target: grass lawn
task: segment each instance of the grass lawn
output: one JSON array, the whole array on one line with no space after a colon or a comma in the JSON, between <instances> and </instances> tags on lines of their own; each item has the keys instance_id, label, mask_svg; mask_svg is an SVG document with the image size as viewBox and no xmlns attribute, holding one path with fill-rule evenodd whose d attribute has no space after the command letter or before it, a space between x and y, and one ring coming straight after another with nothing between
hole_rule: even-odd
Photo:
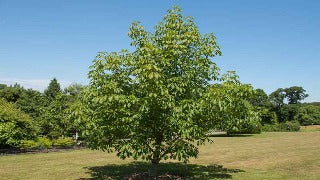
<instances>
[{"instance_id":1,"label":"grass lawn","mask_svg":"<svg viewBox=\"0 0 320 180\"><path fill-rule=\"evenodd\" d=\"M158 172L170 172L170 174L185 174L188 179L232 178L233 179L320 179L320 131L309 130L307 131L297 132L265 133L258 135L246 135L234 137L213 137L215 143L200 147L200 153L198 159L193 159L186 165L180 163L170 162L166 162L160 165ZM99 179L109 177L113 180L135 172L146 172L150 169L148 164L143 162L135 162L131 160L120 160L113 154L108 154L100 151L82 150L76 150L72 151L33 154L13 155L0 157L0 179L79 179L94 178Z\"/></svg>"}]
</instances>

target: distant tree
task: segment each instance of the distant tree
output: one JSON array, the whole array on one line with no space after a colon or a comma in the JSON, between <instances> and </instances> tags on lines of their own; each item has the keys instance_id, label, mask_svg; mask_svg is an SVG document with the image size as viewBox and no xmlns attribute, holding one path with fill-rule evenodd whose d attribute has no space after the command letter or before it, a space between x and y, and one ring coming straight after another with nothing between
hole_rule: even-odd
<instances>
[{"instance_id":1,"label":"distant tree","mask_svg":"<svg viewBox=\"0 0 320 180\"><path fill-rule=\"evenodd\" d=\"M132 54L126 50L116 53L99 52L89 72L90 85L84 91L78 113L83 123L83 135L91 149L101 149L109 152L115 150L120 158L125 158L129 157L146 159L154 164L158 164L160 160L169 158L186 161L191 157L196 157L198 153L197 145L203 144L210 139L206 135L209 129L228 122L231 118L224 120L219 117L221 109L228 108L227 98L221 98L214 101L215 97L208 94L212 82L220 81L218 68L211 58L221 54L215 38L212 34L201 35L192 18L181 16L180 8L176 7L168 11L163 20L155 28L155 33L149 33L138 23L133 23L130 27L129 35L132 40L131 44L136 48ZM251 114L242 112L243 108L237 108L236 104L242 104L236 96L241 97L242 91L233 90L232 95L232 108L236 108L232 115L240 125L244 114L250 118ZM213 110L205 111L210 108L210 102ZM251 104L246 103L245 107ZM224 113L223 117L228 116Z\"/></svg>"},{"instance_id":2,"label":"distant tree","mask_svg":"<svg viewBox=\"0 0 320 180\"><path fill-rule=\"evenodd\" d=\"M278 118L276 112L275 112L268 108L262 108L259 112L259 113L261 120L262 125L269 124L277 124L278 122Z\"/></svg>"},{"instance_id":3,"label":"distant tree","mask_svg":"<svg viewBox=\"0 0 320 180\"><path fill-rule=\"evenodd\" d=\"M287 97L288 104L297 104L299 103L307 97L308 97L308 94L304 93L306 92L302 87L295 86L288 88L284 89L285 95L286 99Z\"/></svg>"},{"instance_id":4,"label":"distant tree","mask_svg":"<svg viewBox=\"0 0 320 180\"><path fill-rule=\"evenodd\" d=\"M50 99L54 99L57 95L57 94L61 93L61 90L60 85L55 77L54 79L52 79L47 88L44 92L45 95Z\"/></svg>"},{"instance_id":5,"label":"distant tree","mask_svg":"<svg viewBox=\"0 0 320 180\"><path fill-rule=\"evenodd\" d=\"M305 91L302 87L294 86L293 87L285 88L280 88L270 94L269 98L271 102L274 105L269 109L274 112L275 112L277 116L278 122L292 121L297 114L300 107L300 105L301 101L307 97L309 96L305 92Z\"/></svg>"},{"instance_id":6,"label":"distant tree","mask_svg":"<svg viewBox=\"0 0 320 180\"><path fill-rule=\"evenodd\" d=\"M68 108L69 104L69 98L66 94L61 93L57 94L56 94L54 99L52 99L50 103L46 107L42 109L42 113L40 117L40 126L42 130L41 134L51 138L54 139L59 137L68 135L68 130L69 126L71 126L69 122L66 122L65 117L64 111Z\"/></svg>"},{"instance_id":7,"label":"distant tree","mask_svg":"<svg viewBox=\"0 0 320 180\"><path fill-rule=\"evenodd\" d=\"M258 107L263 107L267 105L268 104L268 100L269 100L268 96L264 91L263 89L255 89L252 95L249 99L249 101L253 106Z\"/></svg>"},{"instance_id":8,"label":"distant tree","mask_svg":"<svg viewBox=\"0 0 320 180\"><path fill-rule=\"evenodd\" d=\"M277 114L278 122L292 121L298 112L298 111L300 107L299 105L295 104L287 104L283 106L278 109L275 110L275 111Z\"/></svg>"},{"instance_id":9,"label":"distant tree","mask_svg":"<svg viewBox=\"0 0 320 180\"><path fill-rule=\"evenodd\" d=\"M308 105L320 106L320 102L313 102L309 103L304 103Z\"/></svg>"},{"instance_id":10,"label":"distant tree","mask_svg":"<svg viewBox=\"0 0 320 180\"><path fill-rule=\"evenodd\" d=\"M21 143L24 140L33 138L36 135L36 131L31 119L27 114L18 109L17 108L13 103L10 103L0 98L0 147L18 147Z\"/></svg>"},{"instance_id":11,"label":"distant tree","mask_svg":"<svg viewBox=\"0 0 320 180\"><path fill-rule=\"evenodd\" d=\"M295 119L299 121L301 125L320 125L320 106L309 105L305 105L301 107L300 107L297 114L296 113Z\"/></svg>"},{"instance_id":12,"label":"distant tree","mask_svg":"<svg viewBox=\"0 0 320 180\"><path fill-rule=\"evenodd\" d=\"M0 90L6 88L8 86L5 84L0 84Z\"/></svg>"},{"instance_id":13,"label":"distant tree","mask_svg":"<svg viewBox=\"0 0 320 180\"><path fill-rule=\"evenodd\" d=\"M270 101L275 105L273 106L279 107L283 106L285 103L284 101L286 97L286 94L285 89L281 88L278 88L276 91L272 92L269 96Z\"/></svg>"},{"instance_id":14,"label":"distant tree","mask_svg":"<svg viewBox=\"0 0 320 180\"><path fill-rule=\"evenodd\" d=\"M36 121L36 120L41 114L41 109L47 106L47 102L45 96L44 98L43 94L38 91L30 89L26 90L23 90L23 92L20 96L18 100L16 102L16 106L23 111L28 114Z\"/></svg>"},{"instance_id":15,"label":"distant tree","mask_svg":"<svg viewBox=\"0 0 320 180\"><path fill-rule=\"evenodd\" d=\"M12 86L12 85L8 87L7 86L1 89L0 90L0 98L4 98L6 101L15 103L23 94L25 91L25 89L21 86L19 84L15 84L15 85Z\"/></svg>"},{"instance_id":16,"label":"distant tree","mask_svg":"<svg viewBox=\"0 0 320 180\"><path fill-rule=\"evenodd\" d=\"M70 96L70 101L75 101L76 99L84 89L86 87L84 86L83 85L74 83L74 84L69 85L69 86L64 89L64 93L69 96Z\"/></svg>"}]
</instances>

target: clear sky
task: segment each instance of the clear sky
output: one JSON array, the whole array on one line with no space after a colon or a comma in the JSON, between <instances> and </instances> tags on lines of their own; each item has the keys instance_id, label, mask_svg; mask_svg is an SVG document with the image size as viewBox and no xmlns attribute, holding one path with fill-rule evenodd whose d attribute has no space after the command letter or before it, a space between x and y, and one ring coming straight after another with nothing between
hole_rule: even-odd
<instances>
[{"instance_id":1,"label":"clear sky","mask_svg":"<svg viewBox=\"0 0 320 180\"><path fill-rule=\"evenodd\" d=\"M87 84L87 76L88 68L98 51L118 51L125 48L130 48L130 40L127 35L129 25L133 21L141 21L148 31L152 31L155 24L161 20L166 11L174 5L179 5L182 9L184 15L193 16L201 32L206 33L212 32L216 35L224 56L214 59L223 71L235 69L243 82L252 84L256 88L261 88L269 93L280 87L303 86L311 96L305 101L320 101L320 0L314 0L199 0L129 0L125 1L115 0L94 1L84 0L53 1L33 0L0 0L0 83L10 84L17 82L28 88L43 90L51 78L56 77L64 87L72 82Z\"/></svg>"}]
</instances>

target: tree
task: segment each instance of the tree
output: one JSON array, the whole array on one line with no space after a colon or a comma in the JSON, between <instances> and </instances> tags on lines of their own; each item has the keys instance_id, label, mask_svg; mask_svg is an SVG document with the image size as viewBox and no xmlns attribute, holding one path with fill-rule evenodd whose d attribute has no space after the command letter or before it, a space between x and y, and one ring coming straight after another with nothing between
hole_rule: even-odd
<instances>
[{"instance_id":1,"label":"tree","mask_svg":"<svg viewBox=\"0 0 320 180\"><path fill-rule=\"evenodd\" d=\"M306 94L304 89L302 87L294 86L293 87L285 88L280 88L275 91L271 93L269 97L273 105L270 109L276 113L278 120L278 122L292 121L297 114L298 112L300 102L305 98L309 96Z\"/></svg>"},{"instance_id":2,"label":"tree","mask_svg":"<svg viewBox=\"0 0 320 180\"><path fill-rule=\"evenodd\" d=\"M255 92L254 91L251 85L241 84L237 76L234 71L228 71L222 78L222 83L218 84L214 84L210 86L208 93L204 96L209 96L204 99L202 108L201 112L207 116L204 118L214 123L209 126L219 130L227 131L227 134L247 132L248 133L260 133L260 119L258 115L253 108L247 99L253 96Z\"/></svg>"},{"instance_id":3,"label":"tree","mask_svg":"<svg viewBox=\"0 0 320 180\"><path fill-rule=\"evenodd\" d=\"M23 91L20 95L19 99L17 99L16 103L15 103L17 107L23 111L28 114L32 117L34 121L37 121L37 118L41 115L42 111L41 113L42 108L46 107L47 106L47 102L45 96L44 98L43 94L38 91L30 89L26 90L23 90Z\"/></svg>"},{"instance_id":4,"label":"tree","mask_svg":"<svg viewBox=\"0 0 320 180\"><path fill-rule=\"evenodd\" d=\"M264 107L268 104L269 100L268 95L265 93L263 89L258 89L260 88L256 89L255 89L253 94L252 95L249 99L249 101L253 106L258 107Z\"/></svg>"},{"instance_id":5,"label":"tree","mask_svg":"<svg viewBox=\"0 0 320 180\"><path fill-rule=\"evenodd\" d=\"M276 91L272 92L269 96L270 100L273 104L274 106L279 107L283 106L286 103L284 102L286 95L285 90L282 88L278 88Z\"/></svg>"},{"instance_id":6,"label":"tree","mask_svg":"<svg viewBox=\"0 0 320 180\"><path fill-rule=\"evenodd\" d=\"M287 98L288 104L297 104L299 103L307 97L308 97L308 94L304 93L306 92L302 87L295 86L288 88L284 89L285 93L285 97Z\"/></svg>"},{"instance_id":7,"label":"tree","mask_svg":"<svg viewBox=\"0 0 320 180\"><path fill-rule=\"evenodd\" d=\"M310 105L305 105L301 107L300 107L297 114L296 113L295 119L299 121L301 125L320 125L320 106Z\"/></svg>"},{"instance_id":8,"label":"tree","mask_svg":"<svg viewBox=\"0 0 320 180\"><path fill-rule=\"evenodd\" d=\"M48 87L44 92L44 93L49 99L53 99L55 98L57 94L61 93L61 90L60 85L55 77L54 79L52 79L48 86Z\"/></svg>"},{"instance_id":9,"label":"tree","mask_svg":"<svg viewBox=\"0 0 320 180\"><path fill-rule=\"evenodd\" d=\"M0 90L6 88L8 86L5 84L0 84Z\"/></svg>"},{"instance_id":10,"label":"tree","mask_svg":"<svg viewBox=\"0 0 320 180\"><path fill-rule=\"evenodd\" d=\"M22 140L30 139L34 137L36 132L35 128L30 117L26 114L20 110L12 103L10 103L1 98L0 99L0 147L17 147L21 144Z\"/></svg>"},{"instance_id":11,"label":"tree","mask_svg":"<svg viewBox=\"0 0 320 180\"><path fill-rule=\"evenodd\" d=\"M12 85L8 87L6 86L1 89L0 90L0 98L2 98L9 102L11 102L15 103L20 97L21 99L21 97L25 91L25 89L18 84L14 84L12 87Z\"/></svg>"},{"instance_id":12,"label":"tree","mask_svg":"<svg viewBox=\"0 0 320 180\"><path fill-rule=\"evenodd\" d=\"M51 101L46 107L42 108L42 112L40 118L39 117L40 120L41 134L53 139L60 137L66 134L66 130L67 126L64 117L64 110L67 108L68 104L68 98L65 94L59 93L60 94L56 94L55 98L51 100Z\"/></svg>"},{"instance_id":13,"label":"tree","mask_svg":"<svg viewBox=\"0 0 320 180\"><path fill-rule=\"evenodd\" d=\"M220 81L219 70L212 58L221 54L220 49L213 34L201 35L191 17L183 17L179 8L174 6L156 27L154 33L147 32L139 23L135 22L130 26L129 36L132 40L131 44L136 49L131 53L127 50L123 50L119 53L99 52L90 68L89 77L90 81L89 85L84 91L77 114L81 120L84 137L87 141L89 147L93 149L101 149L109 152L115 150L120 158L132 157L135 159L140 158L150 161L154 164L158 164L161 159L177 159L181 161L186 161L191 157L196 157L198 153L197 145L203 144L210 139L206 135L208 130L226 122L221 118L215 119L219 114L219 110L205 111L211 107L209 103L213 103L212 108L216 108L220 103L221 109L228 105L221 99L214 101L209 94L211 83ZM240 107L233 113L233 117L242 116ZM240 96L240 92L236 90L233 94ZM240 117L236 123L241 124Z\"/></svg>"}]
</instances>

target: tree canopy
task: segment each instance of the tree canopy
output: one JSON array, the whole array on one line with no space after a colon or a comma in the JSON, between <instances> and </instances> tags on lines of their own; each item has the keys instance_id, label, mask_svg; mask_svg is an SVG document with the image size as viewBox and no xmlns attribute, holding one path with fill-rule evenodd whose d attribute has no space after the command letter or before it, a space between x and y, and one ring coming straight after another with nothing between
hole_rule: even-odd
<instances>
[{"instance_id":1,"label":"tree canopy","mask_svg":"<svg viewBox=\"0 0 320 180\"><path fill-rule=\"evenodd\" d=\"M186 161L191 157L196 157L198 153L197 146L209 140L206 134L209 129L220 127L228 127L223 125L228 123L231 118L234 122L229 124L231 128L238 125L255 115L249 113L250 105L239 98L245 96L247 89L242 86L242 90L233 90L232 80L216 87L230 97L228 102L223 98L217 98L211 95L215 89L212 85L223 81L224 77L219 76L219 69L211 58L222 54L213 33L201 35L192 18L182 16L181 11L177 6L168 11L161 22L156 25L153 33L146 31L140 23L135 22L130 26L129 35L134 51L123 50L118 53L99 52L90 69L89 76L90 82L82 97L80 109L77 113L82 121L84 136L88 142L88 146L94 149L101 149L109 152L114 150L118 152L118 156L122 158L132 157L145 159L157 165L161 159L171 158ZM234 113L227 119L221 118L229 116L220 112L229 113L232 109ZM229 79L235 79L234 74L231 73ZM243 108L239 108L237 104L241 104Z\"/></svg>"},{"instance_id":2,"label":"tree canopy","mask_svg":"<svg viewBox=\"0 0 320 180\"><path fill-rule=\"evenodd\" d=\"M3 146L11 146L15 147L20 145L22 140L30 138L33 138L36 134L36 130L34 124L32 124L32 120L29 115L28 115L20 110L12 103L8 102L1 98L0 99L0 147Z\"/></svg>"},{"instance_id":3,"label":"tree canopy","mask_svg":"<svg viewBox=\"0 0 320 180\"><path fill-rule=\"evenodd\" d=\"M58 82L56 78L55 78L51 80L48 87L44 92L44 93L47 97L52 99L56 97L58 93L59 94L61 92L61 88L59 83Z\"/></svg>"}]
</instances>

